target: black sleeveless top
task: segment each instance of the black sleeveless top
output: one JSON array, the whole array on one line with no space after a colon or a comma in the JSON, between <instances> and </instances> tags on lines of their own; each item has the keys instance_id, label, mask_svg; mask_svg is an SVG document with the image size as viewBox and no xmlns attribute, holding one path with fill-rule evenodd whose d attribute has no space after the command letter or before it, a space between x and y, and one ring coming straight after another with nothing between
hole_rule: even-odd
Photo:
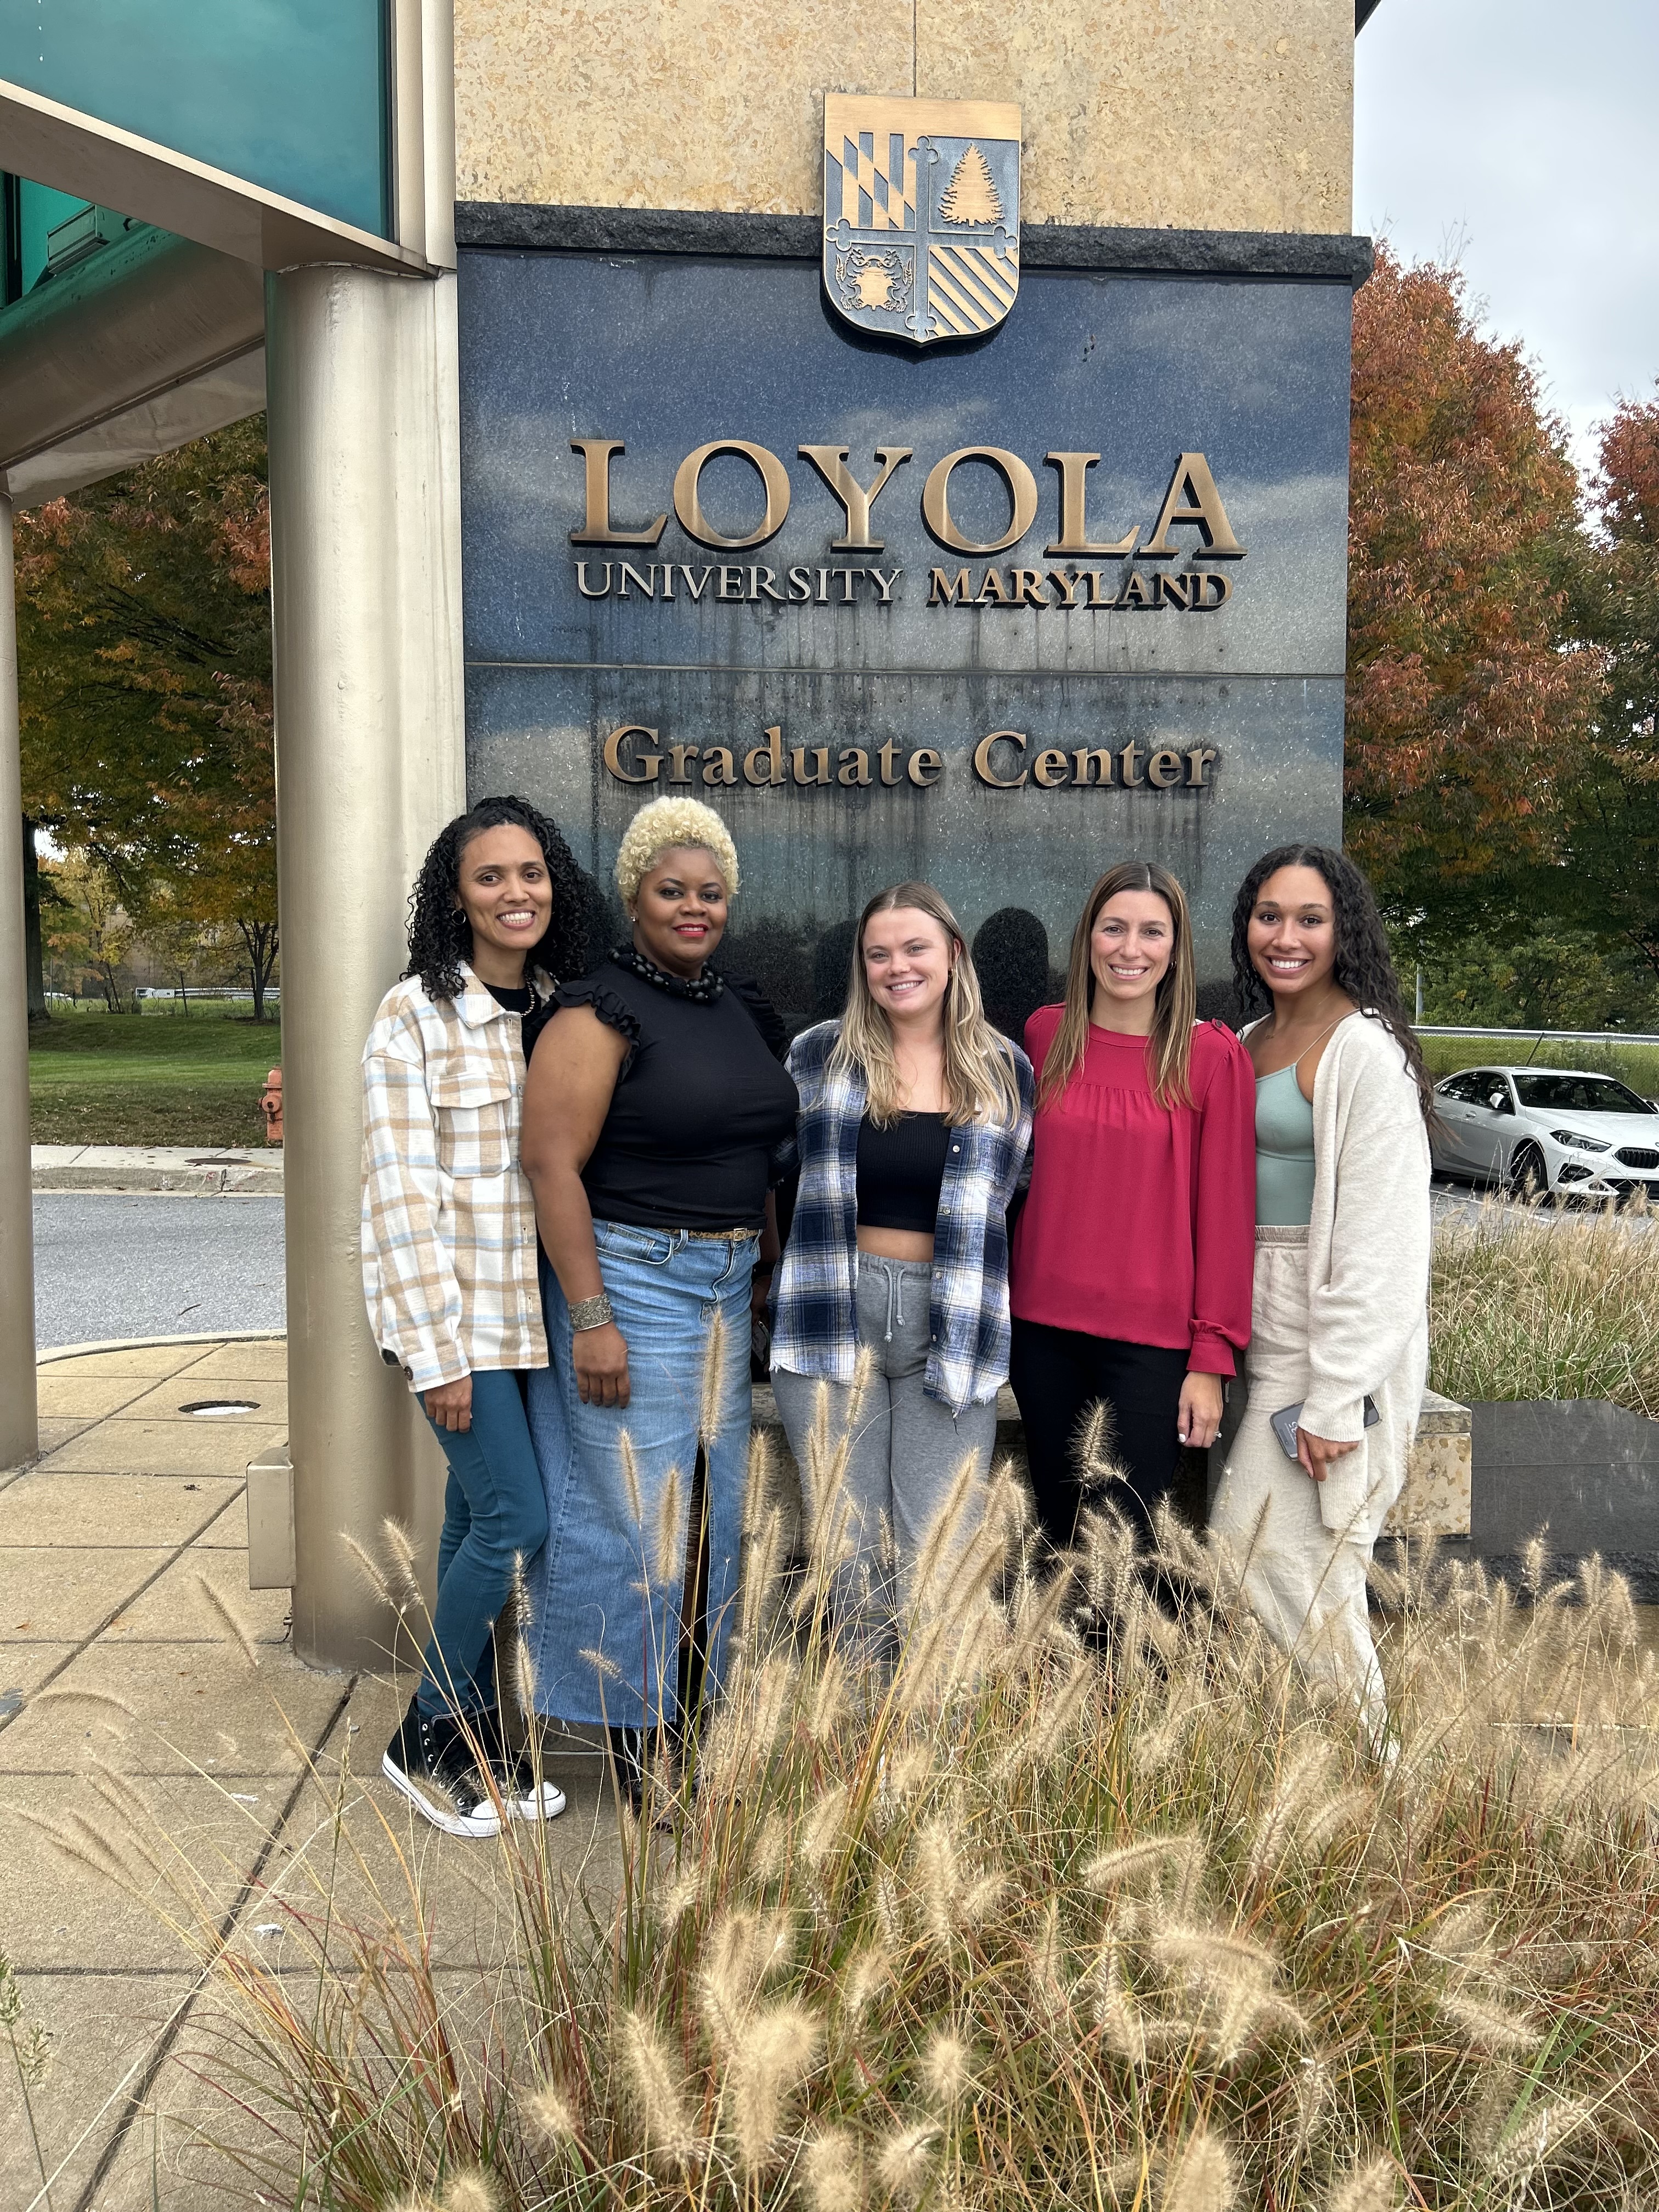
<instances>
[{"instance_id":1,"label":"black sleeveless top","mask_svg":"<svg viewBox=\"0 0 1659 2212\"><path fill-rule=\"evenodd\" d=\"M943 1113L906 1112L890 1128L879 1128L866 1114L860 1125L856 1158L856 1218L858 1225L933 1235L947 1152L949 1126Z\"/></svg>"},{"instance_id":2,"label":"black sleeveless top","mask_svg":"<svg viewBox=\"0 0 1659 2212\"><path fill-rule=\"evenodd\" d=\"M772 1152L793 1132L799 1103L795 1085L779 1060L786 1042L783 1025L757 985L725 976L716 994L691 996L607 959L588 976L557 988L557 1006L586 1006L629 1044L604 1127L582 1176L593 1218L664 1229L763 1228Z\"/></svg>"}]
</instances>

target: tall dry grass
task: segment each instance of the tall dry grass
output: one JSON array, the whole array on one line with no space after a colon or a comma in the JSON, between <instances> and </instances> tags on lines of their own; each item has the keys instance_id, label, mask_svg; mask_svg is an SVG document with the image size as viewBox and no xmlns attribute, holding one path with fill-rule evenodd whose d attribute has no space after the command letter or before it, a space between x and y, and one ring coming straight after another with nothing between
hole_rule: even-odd
<instances>
[{"instance_id":1,"label":"tall dry grass","mask_svg":"<svg viewBox=\"0 0 1659 2212\"><path fill-rule=\"evenodd\" d=\"M1456 1400L1608 1399L1649 1418L1659 1417L1659 1227L1645 1212L1566 1212L1489 1200L1475 1214L1443 1224L1436 1236L1431 1315L1431 1387Z\"/></svg>"},{"instance_id":2,"label":"tall dry grass","mask_svg":"<svg viewBox=\"0 0 1659 2212\"><path fill-rule=\"evenodd\" d=\"M811 1559L792 1573L760 1447L750 1480L750 1564L726 1692L673 1784L621 1824L614 1880L562 1881L546 1829L512 1826L498 1846L448 1846L498 1891L515 1932L507 1964L456 1985L434 1961L432 1901L411 1856L388 1887L382 1835L366 1834L349 1765L317 1780L326 1798L319 1888L308 1905L261 1905L288 1923L280 1967L259 1945L205 1943L216 1996L207 2075L227 2095L226 2148L212 2170L222 2198L341 2212L744 2212L938 2207L977 2212L1227 2212L1227 2208L1625 2208L1659 2203L1659 1900L1651 1659L1641 1655L1624 1585L1596 1573L1554 1587L1534 1555L1522 1594L1426 1560L1380 1578L1393 1618L1384 1650L1395 1739L1378 1761L1349 1711L1321 1703L1234 1600L1233 1564L1165 1521L1160 1586L1184 1591L1178 1619L1159 1611L1120 1523L1102 1509L1061 1575L1039 1571L1018 1484L1000 1471L985 1506L961 1483L913 1577L890 1672L849 1658L828 1610L845 1551L842 1446L822 1430L808 1475ZM146 1864L160 1850L133 1838L105 1851Z\"/></svg>"}]
</instances>

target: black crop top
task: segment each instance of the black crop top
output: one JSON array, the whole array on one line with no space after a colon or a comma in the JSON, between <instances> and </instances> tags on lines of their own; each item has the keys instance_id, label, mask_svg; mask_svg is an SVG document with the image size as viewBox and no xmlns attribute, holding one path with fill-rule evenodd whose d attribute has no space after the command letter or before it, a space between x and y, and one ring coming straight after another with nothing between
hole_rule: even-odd
<instances>
[{"instance_id":1,"label":"black crop top","mask_svg":"<svg viewBox=\"0 0 1659 2212\"><path fill-rule=\"evenodd\" d=\"M793 1129L799 1103L795 1085L775 1055L785 1040L782 1024L757 986L729 977L712 1000L688 999L608 959L589 976L559 988L555 995L559 1006L586 1006L629 1042L609 1112L582 1176L593 1218L664 1229L763 1227L772 1152Z\"/></svg>"},{"instance_id":2,"label":"black crop top","mask_svg":"<svg viewBox=\"0 0 1659 2212\"><path fill-rule=\"evenodd\" d=\"M856 1218L858 1225L933 1235L948 1146L949 1126L943 1113L903 1113L890 1128L878 1127L866 1114L860 1125L856 1158Z\"/></svg>"}]
</instances>

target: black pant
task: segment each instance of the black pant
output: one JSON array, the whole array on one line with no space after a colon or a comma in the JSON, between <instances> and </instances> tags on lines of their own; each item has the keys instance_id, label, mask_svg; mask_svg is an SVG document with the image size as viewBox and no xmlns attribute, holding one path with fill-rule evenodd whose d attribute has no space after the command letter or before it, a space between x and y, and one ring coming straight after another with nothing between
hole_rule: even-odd
<instances>
[{"instance_id":1,"label":"black pant","mask_svg":"<svg viewBox=\"0 0 1659 2212\"><path fill-rule=\"evenodd\" d=\"M1174 1484L1180 1448L1176 1426L1179 1398L1190 1357L1186 1350L1108 1339L1015 1318L1012 1322L1011 1380L1024 1422L1031 1480L1041 1522L1052 1544L1063 1547L1073 1542L1082 1492L1073 1449L1087 1409L1098 1400L1107 1402L1112 1419L1109 1454L1126 1478L1107 1488L1102 1499L1125 1515L1145 1545L1152 1542L1152 1512Z\"/></svg>"}]
</instances>

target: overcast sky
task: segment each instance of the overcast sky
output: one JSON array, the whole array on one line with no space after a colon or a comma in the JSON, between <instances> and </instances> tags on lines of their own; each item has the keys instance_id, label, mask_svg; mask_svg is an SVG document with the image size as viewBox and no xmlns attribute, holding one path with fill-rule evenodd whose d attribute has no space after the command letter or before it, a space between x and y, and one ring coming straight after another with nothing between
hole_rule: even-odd
<instances>
[{"instance_id":1,"label":"overcast sky","mask_svg":"<svg viewBox=\"0 0 1659 2212\"><path fill-rule=\"evenodd\" d=\"M1548 403L1569 421L1581 469L1594 461L1593 426L1619 396L1653 397L1659 362L1659 0L1382 0L1356 46L1355 230L1390 239L1402 258L1458 258L1495 333L1521 339L1541 371Z\"/></svg>"}]
</instances>

